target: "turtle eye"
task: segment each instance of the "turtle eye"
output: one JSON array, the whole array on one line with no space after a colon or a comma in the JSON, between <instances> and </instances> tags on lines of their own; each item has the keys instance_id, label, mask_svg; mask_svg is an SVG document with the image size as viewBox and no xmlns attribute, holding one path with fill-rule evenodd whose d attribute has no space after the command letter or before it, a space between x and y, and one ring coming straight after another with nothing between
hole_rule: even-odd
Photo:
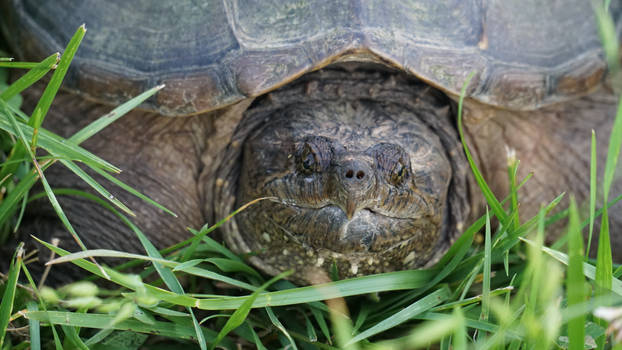
<instances>
[{"instance_id":1,"label":"turtle eye","mask_svg":"<svg viewBox=\"0 0 622 350\"><path fill-rule=\"evenodd\" d=\"M319 136L310 136L312 137L307 137L299 144L296 159L296 166L299 172L305 175L309 175L313 173L318 173L327 168L333 158L333 149L331 140L327 138Z\"/></svg>"},{"instance_id":2,"label":"turtle eye","mask_svg":"<svg viewBox=\"0 0 622 350\"><path fill-rule=\"evenodd\" d=\"M394 185L398 185L402 183L405 178L406 178L408 170L402 159L398 159L400 160L396 163L391 172L391 181Z\"/></svg>"},{"instance_id":3,"label":"turtle eye","mask_svg":"<svg viewBox=\"0 0 622 350\"><path fill-rule=\"evenodd\" d=\"M393 185L398 186L402 184L409 176L410 163L407 153L398 145L387 143L381 143L371 148L368 153L376 157L378 169L384 173L387 181Z\"/></svg>"},{"instance_id":4,"label":"turtle eye","mask_svg":"<svg viewBox=\"0 0 622 350\"><path fill-rule=\"evenodd\" d=\"M318 170L318 166L319 162L318 161L317 156L312 147L306 142L299 157L298 164L299 170L303 173L308 175Z\"/></svg>"}]
</instances>

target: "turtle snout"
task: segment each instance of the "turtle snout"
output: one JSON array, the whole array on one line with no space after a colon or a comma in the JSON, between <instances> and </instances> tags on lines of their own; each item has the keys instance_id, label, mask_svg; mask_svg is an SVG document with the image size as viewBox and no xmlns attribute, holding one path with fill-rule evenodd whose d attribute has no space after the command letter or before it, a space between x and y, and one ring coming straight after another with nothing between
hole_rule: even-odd
<instances>
[{"instance_id":1,"label":"turtle snout","mask_svg":"<svg viewBox=\"0 0 622 350\"><path fill-rule=\"evenodd\" d=\"M376 181L371 164L363 159L351 159L343 161L337 169L337 176L340 190L337 193L336 204L341 208L350 220L356 212L366 206L366 200L374 186Z\"/></svg>"},{"instance_id":2,"label":"turtle snout","mask_svg":"<svg viewBox=\"0 0 622 350\"><path fill-rule=\"evenodd\" d=\"M358 160L349 160L344 163L340 170L339 176L342 184L347 190L355 190L353 191L363 190L370 187L373 183L372 167L364 161Z\"/></svg>"}]
</instances>

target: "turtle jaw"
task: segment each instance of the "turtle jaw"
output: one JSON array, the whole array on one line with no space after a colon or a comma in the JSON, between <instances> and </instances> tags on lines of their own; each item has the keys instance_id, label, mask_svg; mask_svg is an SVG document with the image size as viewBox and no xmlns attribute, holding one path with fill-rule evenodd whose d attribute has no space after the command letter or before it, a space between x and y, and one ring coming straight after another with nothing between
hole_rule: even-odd
<instances>
[{"instance_id":1,"label":"turtle jaw","mask_svg":"<svg viewBox=\"0 0 622 350\"><path fill-rule=\"evenodd\" d=\"M326 249L336 253L345 254L354 253L389 254L398 247L411 251L415 251L417 256L423 259L428 251L435 245L436 240L439 236L440 226L434 219L429 217L411 218L386 216L377 212L370 208L357 209L351 218L343 209L335 205L329 205L318 208L300 206L293 204L289 200L287 204L276 201L266 202L251 210L273 213L265 222L262 232L269 235L274 239L283 239L284 236L298 244L312 250ZM413 247L406 248L411 242Z\"/></svg>"},{"instance_id":2,"label":"turtle jaw","mask_svg":"<svg viewBox=\"0 0 622 350\"><path fill-rule=\"evenodd\" d=\"M328 205L318 208L294 205L291 201L265 200L250 207L236 216L237 227L246 237L245 241L248 245L256 261L261 261L261 266L282 271L293 268L300 272L307 271L310 267L327 271L332 264L337 264L341 277L353 277L363 274L371 274L424 266L429 263L437 253L438 242L445 227L433 217L405 218L386 216L368 208L359 209L350 220L344 211L336 205Z\"/></svg>"}]
</instances>

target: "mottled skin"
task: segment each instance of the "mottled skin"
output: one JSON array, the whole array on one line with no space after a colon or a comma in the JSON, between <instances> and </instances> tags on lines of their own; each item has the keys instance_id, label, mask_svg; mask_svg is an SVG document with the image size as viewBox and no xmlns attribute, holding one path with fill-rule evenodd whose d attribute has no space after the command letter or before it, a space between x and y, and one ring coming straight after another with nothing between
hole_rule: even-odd
<instances>
[{"instance_id":1,"label":"mottled skin","mask_svg":"<svg viewBox=\"0 0 622 350\"><path fill-rule=\"evenodd\" d=\"M271 197L246 209L227 228L225 236L228 243L238 251L255 252L254 263L272 274L294 267L301 271L310 267L326 269L336 262L343 277L430 265L444 252L458 235L469 215L466 162L457 137L447 98L424 84L399 74L379 71L377 66L356 70L329 70L309 75L295 83L260 100L247 111L233 137L240 147L230 146L227 151L227 161L219 168L218 177L231 183L218 192L217 198L234 197L236 207L259 197ZM235 208L230 205L217 208L220 217Z\"/></svg>"}]
</instances>

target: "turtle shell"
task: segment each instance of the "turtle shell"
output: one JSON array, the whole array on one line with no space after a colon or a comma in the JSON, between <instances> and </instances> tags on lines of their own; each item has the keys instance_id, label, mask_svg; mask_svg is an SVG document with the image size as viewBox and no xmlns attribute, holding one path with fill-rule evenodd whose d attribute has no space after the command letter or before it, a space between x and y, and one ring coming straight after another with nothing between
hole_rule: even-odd
<instances>
[{"instance_id":1,"label":"turtle shell","mask_svg":"<svg viewBox=\"0 0 622 350\"><path fill-rule=\"evenodd\" d=\"M39 59L63 48L77 28L84 22L89 29L65 82L66 87L101 102L118 103L155 85L164 83L168 86L142 107L167 115L187 115L217 109L249 97L260 95L289 82L303 74L336 61L351 60L371 60L402 69L451 95L457 95L470 72L476 72L469 93L471 97L484 103L508 109L527 110L570 99L599 85L606 75L606 65L591 2L583 0L548 1L536 0L360 0L338 1L314 0L162 0L106 0L0 0L0 23L5 36L16 53L27 59ZM612 0L609 11L613 18L618 36L622 34L622 2Z\"/></svg>"}]
</instances>

